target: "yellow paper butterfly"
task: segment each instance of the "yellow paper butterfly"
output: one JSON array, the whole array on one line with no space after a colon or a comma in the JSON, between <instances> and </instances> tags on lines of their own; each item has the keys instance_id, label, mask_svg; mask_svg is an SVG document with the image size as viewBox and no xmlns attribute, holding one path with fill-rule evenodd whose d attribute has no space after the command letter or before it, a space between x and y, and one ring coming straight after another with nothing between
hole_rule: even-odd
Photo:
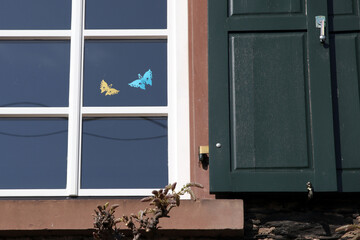
<instances>
[{"instance_id":1,"label":"yellow paper butterfly","mask_svg":"<svg viewBox=\"0 0 360 240\"><path fill-rule=\"evenodd\" d=\"M114 95L119 93L119 90L115 89L116 88L111 88L112 86L112 84L108 85L104 80L102 80L100 86L101 93L107 92L105 94L105 96L109 95L111 95L109 96Z\"/></svg>"}]
</instances>

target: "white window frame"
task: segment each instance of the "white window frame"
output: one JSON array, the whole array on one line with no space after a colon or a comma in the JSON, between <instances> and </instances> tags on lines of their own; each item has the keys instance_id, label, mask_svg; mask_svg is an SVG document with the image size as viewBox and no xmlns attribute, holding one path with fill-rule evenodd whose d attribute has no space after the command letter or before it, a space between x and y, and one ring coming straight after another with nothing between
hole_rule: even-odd
<instances>
[{"instance_id":1,"label":"white window frame","mask_svg":"<svg viewBox=\"0 0 360 240\"><path fill-rule=\"evenodd\" d=\"M72 0L71 30L0 30L0 40L8 39L21 40L45 39L50 40L70 40L70 63L69 86L69 107L0 107L0 117L68 117L68 123L67 183L65 189L0 189L0 197L58 196L141 196L150 195L153 189L80 189L81 143L81 134L82 118L87 117L105 116L110 117L147 116L164 116L168 118L168 183L177 182L179 187L190 181L190 157L189 134L189 81L188 58L188 12L187 0L167 0L167 29L161 29L111 30L107 29L101 30L84 29L84 19L85 0ZM168 105L163 107L82 107L82 99L84 40L88 39L167 39L168 65L168 88L167 93Z\"/></svg>"}]
</instances>

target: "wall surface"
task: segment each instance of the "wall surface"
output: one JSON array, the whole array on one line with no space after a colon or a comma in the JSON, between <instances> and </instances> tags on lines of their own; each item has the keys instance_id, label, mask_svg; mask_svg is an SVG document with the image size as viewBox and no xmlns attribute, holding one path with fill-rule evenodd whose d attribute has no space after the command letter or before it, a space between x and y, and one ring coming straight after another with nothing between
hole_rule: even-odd
<instances>
[{"instance_id":1,"label":"wall surface","mask_svg":"<svg viewBox=\"0 0 360 240\"><path fill-rule=\"evenodd\" d=\"M206 164L201 164L199 160L199 146L205 146L209 145L208 124L208 56L207 39L208 35L207 26L207 0L188 0L189 8L189 63L190 99L190 142L191 164L191 181L197 182L203 184L205 189L196 189L196 195L201 198L214 198L215 196L209 194L209 166Z\"/></svg>"},{"instance_id":2,"label":"wall surface","mask_svg":"<svg viewBox=\"0 0 360 240\"><path fill-rule=\"evenodd\" d=\"M93 211L98 205L102 205L107 201L111 204L120 204L115 213L119 218L124 214L129 215L145 209L149 207L148 203L141 202L137 199L119 200L103 200L4 200L0 201L0 230L15 230L19 231L26 230L84 230L93 228L93 220L92 215ZM168 230L200 230L204 231L209 230L213 231L226 229L240 231L243 227L243 205L242 200L204 200L199 201L183 200L180 206L171 210L171 219L161 219L161 228Z\"/></svg>"}]
</instances>

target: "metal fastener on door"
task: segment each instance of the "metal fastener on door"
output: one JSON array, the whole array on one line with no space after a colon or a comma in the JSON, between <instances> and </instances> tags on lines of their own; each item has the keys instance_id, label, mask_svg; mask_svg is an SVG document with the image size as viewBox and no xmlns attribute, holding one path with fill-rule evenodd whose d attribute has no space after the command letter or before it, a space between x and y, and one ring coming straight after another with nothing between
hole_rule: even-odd
<instances>
[{"instance_id":1,"label":"metal fastener on door","mask_svg":"<svg viewBox=\"0 0 360 240\"><path fill-rule=\"evenodd\" d=\"M321 43L325 43L326 38L325 31L326 24L326 20L325 16L316 16L315 19L316 28L320 28L320 41Z\"/></svg>"}]
</instances>

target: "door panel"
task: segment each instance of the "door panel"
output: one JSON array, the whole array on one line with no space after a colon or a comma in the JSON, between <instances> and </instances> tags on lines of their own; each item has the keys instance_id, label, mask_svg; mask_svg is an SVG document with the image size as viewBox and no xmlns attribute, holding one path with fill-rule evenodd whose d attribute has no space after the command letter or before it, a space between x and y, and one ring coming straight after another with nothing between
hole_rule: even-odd
<instances>
[{"instance_id":1,"label":"door panel","mask_svg":"<svg viewBox=\"0 0 360 240\"><path fill-rule=\"evenodd\" d=\"M263 14L278 14L303 13L304 7L304 1L302 0L244 0L229 0L230 16L235 15Z\"/></svg>"},{"instance_id":2,"label":"door panel","mask_svg":"<svg viewBox=\"0 0 360 240\"><path fill-rule=\"evenodd\" d=\"M307 85L307 79L306 48L306 38L304 33L261 33L245 34L230 34L230 59L231 127L233 147L232 152L234 169L243 169L254 168L258 169L269 168L281 168L283 172L288 168L309 168L310 156L311 137L307 134L307 122L309 109L307 107L308 97L306 93Z\"/></svg>"},{"instance_id":3,"label":"door panel","mask_svg":"<svg viewBox=\"0 0 360 240\"><path fill-rule=\"evenodd\" d=\"M304 0L228 0L228 18L226 20L228 30L239 31L251 31L296 30L306 30L306 14ZM227 5L227 4L224 0L222 5Z\"/></svg>"},{"instance_id":4,"label":"door panel","mask_svg":"<svg viewBox=\"0 0 360 240\"><path fill-rule=\"evenodd\" d=\"M359 0L327 0L328 7L328 11L329 23L330 32L337 31L352 31L356 29L359 29L360 25L359 18Z\"/></svg>"},{"instance_id":5,"label":"door panel","mask_svg":"<svg viewBox=\"0 0 360 240\"><path fill-rule=\"evenodd\" d=\"M334 0L329 2L333 4L331 4L333 8L333 13L331 14L329 14L329 16L350 15L354 15L354 13L356 13L355 7L356 5L355 0Z\"/></svg>"},{"instance_id":6,"label":"door panel","mask_svg":"<svg viewBox=\"0 0 360 240\"><path fill-rule=\"evenodd\" d=\"M359 34L352 33L348 34L339 34L334 36L336 57L336 76L338 87L338 99L339 109L341 153L341 166L343 169L360 168L360 124L359 81L359 62L357 56L359 56Z\"/></svg>"}]
</instances>

